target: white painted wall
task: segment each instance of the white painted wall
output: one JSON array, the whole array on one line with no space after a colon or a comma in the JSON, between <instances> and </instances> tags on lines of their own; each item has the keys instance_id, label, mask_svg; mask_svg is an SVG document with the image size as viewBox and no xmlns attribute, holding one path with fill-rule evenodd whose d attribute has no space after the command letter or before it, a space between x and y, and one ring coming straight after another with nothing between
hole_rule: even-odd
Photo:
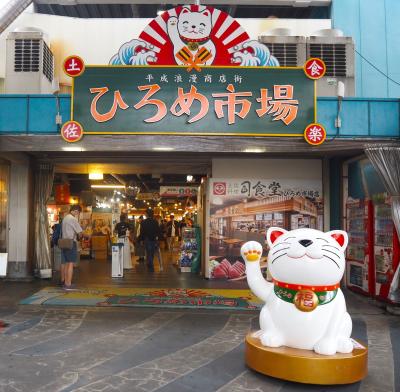
<instances>
[{"instance_id":1,"label":"white painted wall","mask_svg":"<svg viewBox=\"0 0 400 392\"><path fill-rule=\"evenodd\" d=\"M124 43L138 37L142 31L152 19L84 19L37 14L30 12L24 12L0 35L0 78L4 78L5 74L6 48L5 43L8 33L20 27L34 27L39 28L48 34L51 48L55 56L56 75L62 83L69 84L70 80L62 71L62 62L68 55L75 54L81 56L87 64L107 64L112 56L117 53L120 46ZM273 28L284 27L292 29L295 35L308 35L317 30L331 27L331 21L320 19L316 20L304 19L236 19L254 40L264 32Z\"/></svg>"},{"instance_id":2,"label":"white painted wall","mask_svg":"<svg viewBox=\"0 0 400 392\"><path fill-rule=\"evenodd\" d=\"M305 179L322 180L322 161L319 159L269 159L242 159L212 159L212 177L217 178L265 178L288 179Z\"/></svg>"}]
</instances>

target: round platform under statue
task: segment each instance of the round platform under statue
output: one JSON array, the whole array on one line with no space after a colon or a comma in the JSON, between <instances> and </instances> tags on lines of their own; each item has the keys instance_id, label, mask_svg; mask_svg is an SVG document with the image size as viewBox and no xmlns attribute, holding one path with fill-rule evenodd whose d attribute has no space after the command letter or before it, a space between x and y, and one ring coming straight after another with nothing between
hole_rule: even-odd
<instances>
[{"instance_id":1,"label":"round platform under statue","mask_svg":"<svg viewBox=\"0 0 400 392\"><path fill-rule=\"evenodd\" d=\"M301 383L325 385L352 384L359 381L366 377L368 370L368 350L366 346L354 340L354 349L352 353L346 354L337 354L330 356L321 355L309 350L303 350L285 347L274 348L263 346L254 331L246 336L246 364L252 369L260 373L277 378L289 381Z\"/></svg>"}]
</instances>

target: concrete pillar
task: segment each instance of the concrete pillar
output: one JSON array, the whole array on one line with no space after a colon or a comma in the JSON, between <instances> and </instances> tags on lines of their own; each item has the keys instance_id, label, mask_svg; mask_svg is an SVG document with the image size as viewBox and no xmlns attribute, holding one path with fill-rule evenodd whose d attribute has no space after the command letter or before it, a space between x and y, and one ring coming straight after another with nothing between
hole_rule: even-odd
<instances>
[{"instance_id":1,"label":"concrete pillar","mask_svg":"<svg viewBox=\"0 0 400 392\"><path fill-rule=\"evenodd\" d=\"M11 158L9 185L9 225L8 248L8 270L7 277L13 279L26 279L31 277L30 232L30 222L32 214L31 204L33 199L33 193L31 187L31 178L29 158L23 154L9 154L8 158Z\"/></svg>"}]
</instances>

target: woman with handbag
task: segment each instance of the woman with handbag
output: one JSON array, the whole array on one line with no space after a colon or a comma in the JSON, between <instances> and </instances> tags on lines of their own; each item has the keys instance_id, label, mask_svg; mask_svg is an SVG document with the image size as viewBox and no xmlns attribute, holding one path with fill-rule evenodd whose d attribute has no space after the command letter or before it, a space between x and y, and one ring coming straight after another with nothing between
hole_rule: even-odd
<instances>
[{"instance_id":1,"label":"woman with handbag","mask_svg":"<svg viewBox=\"0 0 400 392\"><path fill-rule=\"evenodd\" d=\"M58 245L61 249L61 281L64 283L63 288L69 291L72 287L72 280L74 264L78 262L78 249L77 242L80 238L83 231L79 223L78 219L81 209L80 205L73 205L70 209L70 213L66 215L62 221L61 237L58 241Z\"/></svg>"}]
</instances>

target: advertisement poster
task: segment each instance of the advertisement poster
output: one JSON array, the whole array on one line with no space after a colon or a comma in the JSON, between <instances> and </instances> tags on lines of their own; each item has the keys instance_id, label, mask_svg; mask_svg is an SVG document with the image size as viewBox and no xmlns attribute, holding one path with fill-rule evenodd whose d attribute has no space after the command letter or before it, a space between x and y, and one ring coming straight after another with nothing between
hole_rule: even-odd
<instances>
[{"instance_id":1,"label":"advertisement poster","mask_svg":"<svg viewBox=\"0 0 400 392\"><path fill-rule=\"evenodd\" d=\"M90 255L91 245L91 237L93 229L92 228L91 215L93 214L90 212L83 212L80 214L79 221L81 226L83 230L84 237L81 241L81 255L85 255L89 256Z\"/></svg>"},{"instance_id":2,"label":"advertisement poster","mask_svg":"<svg viewBox=\"0 0 400 392\"><path fill-rule=\"evenodd\" d=\"M98 212L93 211L92 216L92 235L98 236L105 235L109 237L111 236L112 228L111 229L112 221L112 213L110 212Z\"/></svg>"},{"instance_id":3,"label":"advertisement poster","mask_svg":"<svg viewBox=\"0 0 400 392\"><path fill-rule=\"evenodd\" d=\"M211 179L210 190L210 245L206 276L212 279L240 280L245 278L245 266L240 254L241 246L248 241L258 241L264 248L260 266L265 270L266 266L268 248L265 240L266 232L270 226L275 226L290 230L301 228L314 228L323 231L323 205L322 180L270 179Z\"/></svg>"}]
</instances>

